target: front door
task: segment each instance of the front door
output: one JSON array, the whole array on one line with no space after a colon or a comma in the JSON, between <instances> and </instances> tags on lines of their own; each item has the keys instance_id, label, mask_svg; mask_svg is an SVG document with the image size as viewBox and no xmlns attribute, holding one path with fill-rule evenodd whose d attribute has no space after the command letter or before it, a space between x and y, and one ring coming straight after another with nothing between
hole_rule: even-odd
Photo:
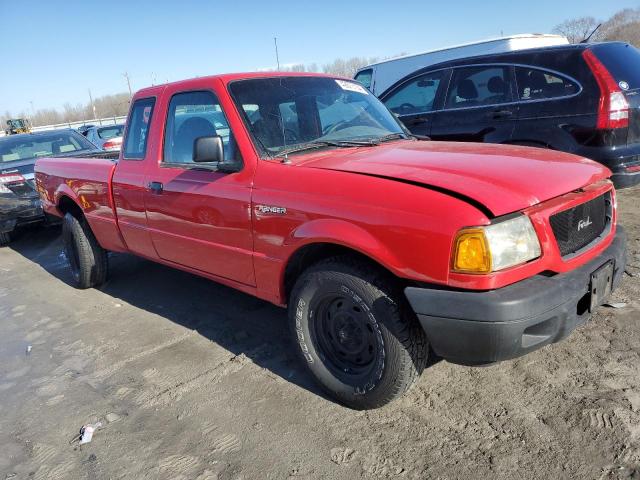
<instances>
[{"instance_id":1,"label":"front door","mask_svg":"<svg viewBox=\"0 0 640 480\"><path fill-rule=\"evenodd\" d=\"M396 87L388 94L382 97L383 102L403 123L414 135L430 136L434 112L438 107L438 94L443 88L448 73L445 69L422 74L408 80Z\"/></svg>"},{"instance_id":2,"label":"front door","mask_svg":"<svg viewBox=\"0 0 640 480\"><path fill-rule=\"evenodd\" d=\"M217 97L212 91L178 92L171 97L165 129L163 153L158 165L150 168L147 175L148 189L145 200L148 224L155 249L161 259L214 275L250 285L255 285L252 256L251 211L251 182L243 172L225 173L216 170L215 166L195 163L192 158L195 140L200 137L218 135L224 140L225 162L235 163L241 160L234 137Z\"/></svg>"},{"instance_id":3,"label":"front door","mask_svg":"<svg viewBox=\"0 0 640 480\"><path fill-rule=\"evenodd\" d=\"M485 66L462 67L454 69L442 109L435 115L430 136L435 140L501 143L511 140L517 113L517 107L513 102L512 68L504 65L487 65Z\"/></svg>"}]
</instances>

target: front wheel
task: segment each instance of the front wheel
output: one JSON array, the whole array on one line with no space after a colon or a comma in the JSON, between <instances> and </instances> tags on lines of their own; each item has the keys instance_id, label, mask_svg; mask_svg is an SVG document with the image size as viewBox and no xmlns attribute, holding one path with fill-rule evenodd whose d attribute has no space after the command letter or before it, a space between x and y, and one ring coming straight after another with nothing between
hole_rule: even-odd
<instances>
[{"instance_id":1,"label":"front wheel","mask_svg":"<svg viewBox=\"0 0 640 480\"><path fill-rule=\"evenodd\" d=\"M307 270L297 282L291 295L289 311L290 323L300 353L309 370L322 387L343 404L356 409L378 408L403 395L426 367L428 348L426 337L399 288L395 288L393 279L364 262L347 257L337 257L319 263Z\"/></svg>"},{"instance_id":2,"label":"front wheel","mask_svg":"<svg viewBox=\"0 0 640 480\"><path fill-rule=\"evenodd\" d=\"M98 286L106 281L108 267L107 252L100 246L85 219L79 219L67 212L63 220L63 241L65 254L68 261L76 288L84 289Z\"/></svg>"}]
</instances>

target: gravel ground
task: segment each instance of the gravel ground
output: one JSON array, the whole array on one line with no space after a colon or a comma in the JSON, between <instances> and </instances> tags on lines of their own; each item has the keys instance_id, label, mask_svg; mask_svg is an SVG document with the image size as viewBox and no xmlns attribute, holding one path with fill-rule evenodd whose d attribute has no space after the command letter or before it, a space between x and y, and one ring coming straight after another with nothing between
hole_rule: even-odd
<instances>
[{"instance_id":1,"label":"gravel ground","mask_svg":"<svg viewBox=\"0 0 640 480\"><path fill-rule=\"evenodd\" d=\"M128 256L113 256L110 282L99 290L78 291L70 287L57 229L25 231L11 246L0 251L0 478L106 479L111 478L234 479L340 479L379 478L435 479L474 478L589 479L640 478L640 215L637 208L640 188L619 193L620 219L629 236L629 270L612 301L627 303L622 309L601 307L591 322L577 330L565 341L516 360L485 368L468 368L440 362L430 368L405 398L377 411L353 412L325 398L299 366L289 344L284 310L206 280ZM87 446L72 442L81 425L99 421L103 424Z\"/></svg>"}]
</instances>

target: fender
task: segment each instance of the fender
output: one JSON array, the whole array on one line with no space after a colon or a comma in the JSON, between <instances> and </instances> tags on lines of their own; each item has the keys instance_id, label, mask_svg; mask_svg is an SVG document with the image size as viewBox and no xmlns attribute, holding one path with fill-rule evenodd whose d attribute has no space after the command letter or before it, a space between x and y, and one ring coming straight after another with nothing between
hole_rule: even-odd
<instances>
[{"instance_id":1,"label":"fender","mask_svg":"<svg viewBox=\"0 0 640 480\"><path fill-rule=\"evenodd\" d=\"M291 258L299 249L311 244L326 243L342 246L356 251L378 263L398 276L406 276L406 266L401 263L393 251L392 251L378 239L365 229L355 224L340 219L317 219L303 224L294 229L284 243L285 250L288 254L283 263L281 277L284 278L284 272L287 264Z\"/></svg>"}]
</instances>

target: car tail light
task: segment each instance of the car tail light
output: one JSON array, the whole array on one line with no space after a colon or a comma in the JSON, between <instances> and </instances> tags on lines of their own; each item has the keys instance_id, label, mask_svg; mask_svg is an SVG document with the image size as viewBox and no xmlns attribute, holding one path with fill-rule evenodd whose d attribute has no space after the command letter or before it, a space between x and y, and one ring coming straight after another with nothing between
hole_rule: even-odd
<instances>
[{"instance_id":1,"label":"car tail light","mask_svg":"<svg viewBox=\"0 0 640 480\"><path fill-rule=\"evenodd\" d=\"M618 86L611 74L595 55L591 50L585 50L582 55L592 72L598 84L600 91L600 98L598 106L597 129L611 129L628 127L629 123L629 105L623 93Z\"/></svg>"},{"instance_id":2,"label":"car tail light","mask_svg":"<svg viewBox=\"0 0 640 480\"><path fill-rule=\"evenodd\" d=\"M121 146L121 141L108 141L103 144L103 149L107 149L120 148Z\"/></svg>"},{"instance_id":3,"label":"car tail light","mask_svg":"<svg viewBox=\"0 0 640 480\"><path fill-rule=\"evenodd\" d=\"M636 165L636 166L625 167L625 171L631 173L640 172L640 165Z\"/></svg>"},{"instance_id":4,"label":"car tail light","mask_svg":"<svg viewBox=\"0 0 640 480\"><path fill-rule=\"evenodd\" d=\"M26 181L22 175L15 173L11 173L9 174L0 174L0 193L11 193L11 190L8 189L6 185L11 184L23 183Z\"/></svg>"}]
</instances>

